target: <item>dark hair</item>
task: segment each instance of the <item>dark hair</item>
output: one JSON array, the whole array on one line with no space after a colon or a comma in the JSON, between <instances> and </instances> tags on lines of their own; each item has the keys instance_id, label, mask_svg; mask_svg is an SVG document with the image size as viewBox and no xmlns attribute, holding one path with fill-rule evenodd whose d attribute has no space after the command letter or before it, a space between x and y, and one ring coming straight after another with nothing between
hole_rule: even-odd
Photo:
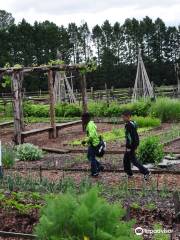
<instances>
[{"instance_id":1,"label":"dark hair","mask_svg":"<svg viewBox=\"0 0 180 240\"><path fill-rule=\"evenodd\" d=\"M122 113L123 116L131 116L132 114L133 113L129 110L124 110Z\"/></svg>"},{"instance_id":2,"label":"dark hair","mask_svg":"<svg viewBox=\"0 0 180 240\"><path fill-rule=\"evenodd\" d=\"M87 121L88 121L92 118L91 117L90 113L86 112L87 113L83 113L82 116L82 120Z\"/></svg>"},{"instance_id":3,"label":"dark hair","mask_svg":"<svg viewBox=\"0 0 180 240\"><path fill-rule=\"evenodd\" d=\"M82 119L81 117L82 121L83 130L84 132L87 125L91 119L91 115L87 112L82 114Z\"/></svg>"}]
</instances>

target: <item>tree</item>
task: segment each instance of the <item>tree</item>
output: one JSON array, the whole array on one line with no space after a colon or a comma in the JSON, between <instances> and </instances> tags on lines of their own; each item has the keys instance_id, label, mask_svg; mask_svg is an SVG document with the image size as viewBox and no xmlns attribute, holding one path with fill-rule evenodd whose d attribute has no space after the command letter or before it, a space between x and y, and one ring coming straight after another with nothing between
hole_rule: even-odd
<instances>
[{"instance_id":1,"label":"tree","mask_svg":"<svg viewBox=\"0 0 180 240\"><path fill-rule=\"evenodd\" d=\"M12 14L7 12L3 10L0 10L0 30L3 30L8 28L13 25L15 20L12 16Z\"/></svg>"},{"instance_id":2,"label":"tree","mask_svg":"<svg viewBox=\"0 0 180 240\"><path fill-rule=\"evenodd\" d=\"M86 61L91 58L92 52L90 43L91 41L91 36L90 31L86 22L84 23L79 27L80 41L82 48L82 60Z\"/></svg>"}]
</instances>

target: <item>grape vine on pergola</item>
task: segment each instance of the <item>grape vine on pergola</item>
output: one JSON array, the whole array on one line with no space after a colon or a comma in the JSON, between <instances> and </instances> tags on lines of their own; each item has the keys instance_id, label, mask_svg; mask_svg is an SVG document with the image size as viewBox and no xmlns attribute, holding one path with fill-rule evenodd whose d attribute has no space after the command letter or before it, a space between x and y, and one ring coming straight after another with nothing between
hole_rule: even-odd
<instances>
[{"instance_id":1,"label":"grape vine on pergola","mask_svg":"<svg viewBox=\"0 0 180 240\"><path fill-rule=\"evenodd\" d=\"M31 67L21 67L4 68L0 68L0 80L3 76L7 75L11 77L11 86L12 98L14 118L14 140L15 144L22 144L22 133L25 127L24 124L23 106L22 91L22 84L24 80L24 74L30 74L34 72L38 72L47 73L48 77L49 102L50 104L50 124L52 128L52 139L57 137L56 133L55 102L55 98L54 93L55 95L54 87L56 72L62 72L60 71L68 72L77 71L81 82L82 104L83 112L87 112L87 107L86 84L86 67L84 64L80 65L68 65L62 64L60 65Z\"/></svg>"}]
</instances>

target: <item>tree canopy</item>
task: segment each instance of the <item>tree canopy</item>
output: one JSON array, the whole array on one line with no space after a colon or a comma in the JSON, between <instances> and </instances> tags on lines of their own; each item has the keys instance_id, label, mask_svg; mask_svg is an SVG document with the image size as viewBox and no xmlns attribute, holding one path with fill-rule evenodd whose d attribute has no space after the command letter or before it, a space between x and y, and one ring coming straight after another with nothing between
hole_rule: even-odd
<instances>
[{"instance_id":1,"label":"tree canopy","mask_svg":"<svg viewBox=\"0 0 180 240\"><path fill-rule=\"evenodd\" d=\"M57 58L58 51L58 57L66 63L80 63L92 59L96 60L98 66L96 72L87 74L88 86L92 86L96 88L102 88L106 82L108 87L128 87L133 86L136 72L138 50L141 46L144 61L151 81L158 85L167 84L176 84L174 64L180 62L180 27L172 26L166 26L162 19L158 18L154 21L150 18L146 17L140 21L136 19L126 19L123 25L116 21L113 25L106 19L102 25L97 25L89 30L88 23L84 22L78 27L75 23L71 23L66 27L62 25L58 27L55 23L47 21L41 22L35 22L32 26L24 18L20 23L15 24L11 13L7 13L6 11L0 10L0 66L3 67L7 62L12 66L17 63L26 66L46 64L51 60ZM31 84L28 90L40 88L45 85L38 80L35 85Z\"/></svg>"}]
</instances>

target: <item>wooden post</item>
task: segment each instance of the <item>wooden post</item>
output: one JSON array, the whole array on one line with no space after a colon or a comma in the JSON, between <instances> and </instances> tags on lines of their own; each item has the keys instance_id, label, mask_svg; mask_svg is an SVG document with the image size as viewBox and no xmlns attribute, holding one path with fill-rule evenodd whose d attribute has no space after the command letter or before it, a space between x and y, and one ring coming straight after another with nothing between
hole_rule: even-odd
<instances>
[{"instance_id":1,"label":"wooden post","mask_svg":"<svg viewBox=\"0 0 180 240\"><path fill-rule=\"evenodd\" d=\"M175 66L176 75L177 79L177 94L179 98L180 92L180 68L178 62Z\"/></svg>"},{"instance_id":2,"label":"wooden post","mask_svg":"<svg viewBox=\"0 0 180 240\"><path fill-rule=\"evenodd\" d=\"M86 77L84 73L81 78L81 84L82 98L82 103L83 113L84 113L88 112L87 99L86 83Z\"/></svg>"},{"instance_id":3,"label":"wooden post","mask_svg":"<svg viewBox=\"0 0 180 240\"><path fill-rule=\"evenodd\" d=\"M22 104L22 93L21 93L23 77L23 73L21 72L14 71L12 75L12 82L11 86L12 90L12 100L14 116L14 141L17 145L22 143L23 142L21 138L21 133L24 129L23 113Z\"/></svg>"},{"instance_id":4,"label":"wooden post","mask_svg":"<svg viewBox=\"0 0 180 240\"><path fill-rule=\"evenodd\" d=\"M91 98L93 101L94 97L93 86L92 88L91 86Z\"/></svg>"},{"instance_id":5,"label":"wooden post","mask_svg":"<svg viewBox=\"0 0 180 240\"><path fill-rule=\"evenodd\" d=\"M53 128L52 135L53 138L56 138L56 128L55 113L55 101L54 94L53 81L54 83L53 79L53 75L54 75L52 70L49 70L48 73L48 86L49 92L50 108L50 117L51 127Z\"/></svg>"},{"instance_id":6,"label":"wooden post","mask_svg":"<svg viewBox=\"0 0 180 240\"><path fill-rule=\"evenodd\" d=\"M109 94L106 82L105 84L105 88L106 96L106 102L109 107Z\"/></svg>"},{"instance_id":7,"label":"wooden post","mask_svg":"<svg viewBox=\"0 0 180 240\"><path fill-rule=\"evenodd\" d=\"M3 176L2 165L2 149L1 140L0 143L0 178L4 177Z\"/></svg>"}]
</instances>

